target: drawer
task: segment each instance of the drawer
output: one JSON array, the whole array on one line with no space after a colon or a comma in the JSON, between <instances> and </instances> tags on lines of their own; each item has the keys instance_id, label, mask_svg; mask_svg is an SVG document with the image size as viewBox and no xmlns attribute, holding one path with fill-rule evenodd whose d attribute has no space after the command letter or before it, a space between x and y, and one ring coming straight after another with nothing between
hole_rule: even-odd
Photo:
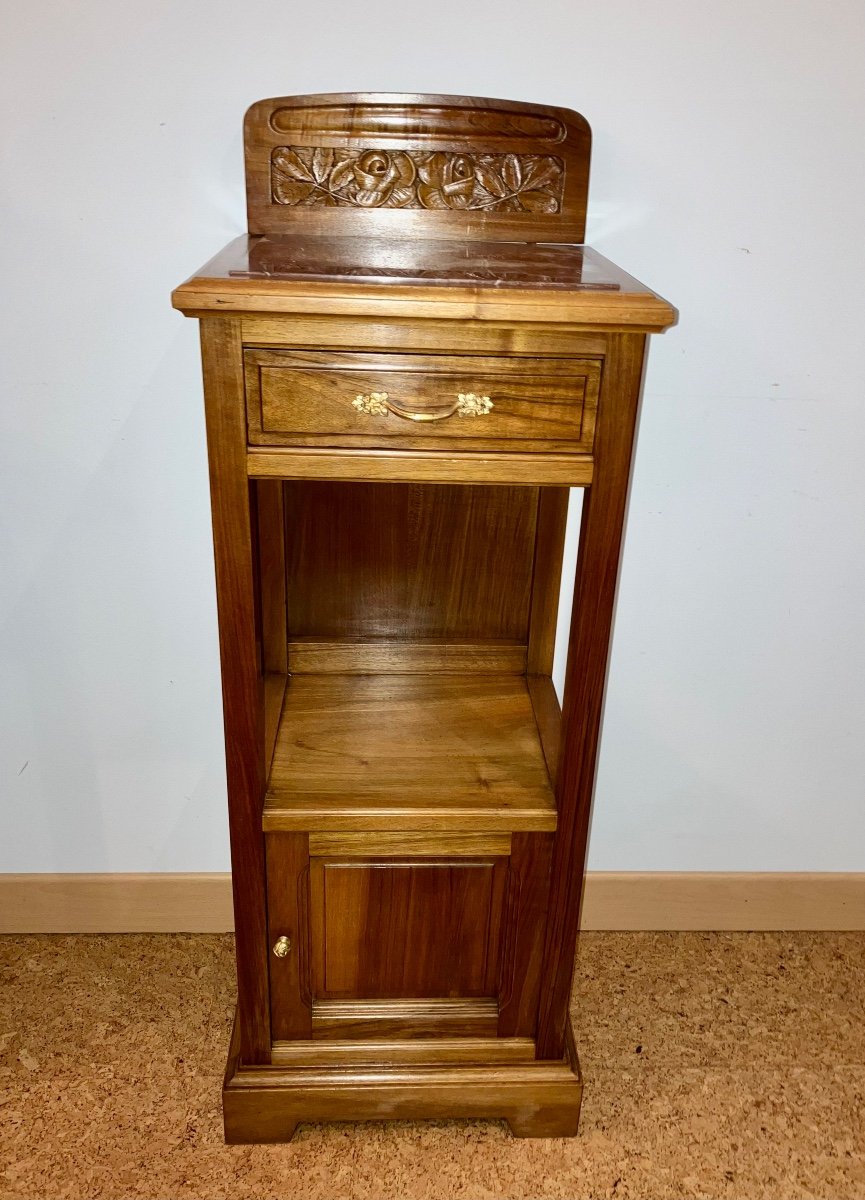
<instances>
[{"instance_id":1,"label":"drawer","mask_svg":"<svg viewBox=\"0 0 865 1200\"><path fill-rule=\"evenodd\" d=\"M248 349L245 354L249 439L252 444L360 448L394 448L590 452L600 379L600 360L584 358L460 356L293 350L279 351Z\"/></svg>"}]
</instances>

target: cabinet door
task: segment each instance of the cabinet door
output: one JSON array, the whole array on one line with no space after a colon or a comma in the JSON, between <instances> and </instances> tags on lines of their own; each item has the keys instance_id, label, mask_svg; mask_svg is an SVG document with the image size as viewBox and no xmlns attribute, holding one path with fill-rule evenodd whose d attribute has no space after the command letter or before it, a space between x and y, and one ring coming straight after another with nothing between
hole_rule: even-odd
<instances>
[{"instance_id":1,"label":"cabinet door","mask_svg":"<svg viewBox=\"0 0 865 1200\"><path fill-rule=\"evenodd\" d=\"M375 833L301 835L280 833L267 836L269 925L272 946L281 938L290 938L291 948L283 956L272 955L270 976L273 1036L275 1040L312 1037L495 1034L533 1036L549 877L550 835Z\"/></svg>"}]
</instances>

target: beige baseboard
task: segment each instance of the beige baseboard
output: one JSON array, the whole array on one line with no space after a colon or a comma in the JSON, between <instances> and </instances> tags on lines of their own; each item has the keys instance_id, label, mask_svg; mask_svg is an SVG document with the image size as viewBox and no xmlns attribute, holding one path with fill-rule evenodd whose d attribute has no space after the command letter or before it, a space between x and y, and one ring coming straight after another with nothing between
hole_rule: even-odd
<instances>
[{"instance_id":1,"label":"beige baseboard","mask_svg":"<svg viewBox=\"0 0 865 1200\"><path fill-rule=\"evenodd\" d=\"M582 921L583 930L715 930L719 931L804 930L865 930L865 873L738 873L716 872L638 873L596 872L587 876Z\"/></svg>"},{"instance_id":2,"label":"beige baseboard","mask_svg":"<svg viewBox=\"0 0 865 1200\"><path fill-rule=\"evenodd\" d=\"M587 930L865 930L865 873L690 873L590 872L587 877L582 926ZM230 875L219 874L0 874L0 933L226 932L233 928Z\"/></svg>"},{"instance_id":3,"label":"beige baseboard","mask_svg":"<svg viewBox=\"0 0 865 1200\"><path fill-rule=\"evenodd\" d=\"M226 932L233 929L231 877L228 873L69 874L0 874L0 933Z\"/></svg>"}]
</instances>

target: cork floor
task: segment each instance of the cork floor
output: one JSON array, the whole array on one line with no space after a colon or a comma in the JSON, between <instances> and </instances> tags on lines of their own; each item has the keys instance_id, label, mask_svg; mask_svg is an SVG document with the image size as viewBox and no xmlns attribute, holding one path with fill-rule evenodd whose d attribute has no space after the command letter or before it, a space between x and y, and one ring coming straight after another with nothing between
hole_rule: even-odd
<instances>
[{"instance_id":1,"label":"cork floor","mask_svg":"<svg viewBox=\"0 0 865 1200\"><path fill-rule=\"evenodd\" d=\"M287 1146L225 1147L221 1140L219 1089L232 1012L232 940L212 935L0 938L0 1197L42 1200L86 1197L233 1200L398 1198L402 1200L508 1200L697 1197L788 1200L800 1197L865 1198L865 934L588 934L583 938L574 1007L586 1085L581 1136L572 1140L518 1141L497 1121L304 1126Z\"/></svg>"}]
</instances>

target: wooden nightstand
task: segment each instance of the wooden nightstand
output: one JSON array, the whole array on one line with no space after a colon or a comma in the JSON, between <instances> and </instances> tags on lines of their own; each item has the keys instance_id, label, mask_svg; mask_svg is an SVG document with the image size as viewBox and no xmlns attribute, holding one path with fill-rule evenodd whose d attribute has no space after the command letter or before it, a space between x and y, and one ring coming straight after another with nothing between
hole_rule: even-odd
<instances>
[{"instance_id":1,"label":"wooden nightstand","mask_svg":"<svg viewBox=\"0 0 865 1200\"><path fill-rule=\"evenodd\" d=\"M647 335L675 321L670 305L583 245L591 134L583 118L567 110L476 98L359 94L273 99L252 106L245 127L250 230L174 293L175 307L200 318L218 595L237 945L238 1011L224 1090L226 1137L233 1142L286 1140L300 1121L405 1117L500 1117L520 1136L576 1133L582 1087L568 1013L610 629ZM586 488L563 710L550 681L569 486Z\"/></svg>"}]
</instances>

